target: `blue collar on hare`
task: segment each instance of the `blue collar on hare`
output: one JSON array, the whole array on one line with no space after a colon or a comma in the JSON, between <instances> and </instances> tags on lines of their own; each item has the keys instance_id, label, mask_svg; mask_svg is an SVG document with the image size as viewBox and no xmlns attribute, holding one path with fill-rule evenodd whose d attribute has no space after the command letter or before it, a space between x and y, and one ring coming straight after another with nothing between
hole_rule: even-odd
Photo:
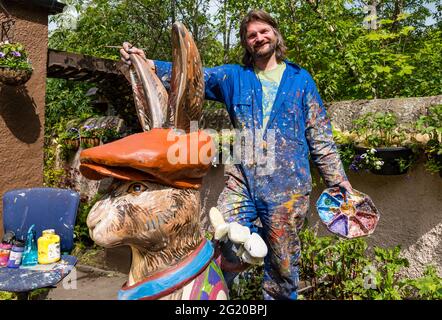
<instances>
[{"instance_id":1,"label":"blue collar on hare","mask_svg":"<svg viewBox=\"0 0 442 320\"><path fill-rule=\"evenodd\" d=\"M120 300L151 300L160 298L169 294L188 283L200 274L210 263L214 254L214 249L210 241L204 240L192 254L175 266L159 273L153 275L131 286L126 286L125 283L120 291L119 289L118 298Z\"/></svg>"}]
</instances>

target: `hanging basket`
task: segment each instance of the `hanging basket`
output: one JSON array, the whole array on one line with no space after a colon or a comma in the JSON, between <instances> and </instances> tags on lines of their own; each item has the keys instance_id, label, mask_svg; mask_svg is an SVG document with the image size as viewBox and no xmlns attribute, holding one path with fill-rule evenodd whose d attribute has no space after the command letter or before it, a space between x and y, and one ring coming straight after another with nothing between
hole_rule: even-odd
<instances>
[{"instance_id":1,"label":"hanging basket","mask_svg":"<svg viewBox=\"0 0 442 320\"><path fill-rule=\"evenodd\" d=\"M17 69L1 66L0 67L0 82L7 85L16 86L22 85L26 83L30 78L34 70L30 69Z\"/></svg>"}]
</instances>

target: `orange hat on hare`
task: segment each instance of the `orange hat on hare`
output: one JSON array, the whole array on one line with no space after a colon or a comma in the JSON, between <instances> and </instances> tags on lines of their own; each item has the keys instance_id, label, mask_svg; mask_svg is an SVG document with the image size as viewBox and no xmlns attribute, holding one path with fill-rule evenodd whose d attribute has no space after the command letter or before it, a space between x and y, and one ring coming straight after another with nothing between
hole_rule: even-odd
<instances>
[{"instance_id":1,"label":"orange hat on hare","mask_svg":"<svg viewBox=\"0 0 442 320\"><path fill-rule=\"evenodd\" d=\"M178 135L173 129L153 129L150 131L132 135L114 142L84 150L80 157L80 171L82 175L91 180L99 180L108 176L124 180L135 181L141 181L145 180L179 188L188 188L199 189L203 178L209 169L214 153L215 147L210 136L201 131Z\"/></svg>"}]
</instances>

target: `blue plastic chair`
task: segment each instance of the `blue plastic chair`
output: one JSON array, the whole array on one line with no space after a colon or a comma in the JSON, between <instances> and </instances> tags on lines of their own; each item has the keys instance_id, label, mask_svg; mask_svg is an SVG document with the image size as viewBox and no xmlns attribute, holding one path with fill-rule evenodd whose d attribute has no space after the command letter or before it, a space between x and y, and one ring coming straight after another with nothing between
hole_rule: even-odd
<instances>
[{"instance_id":1,"label":"blue plastic chair","mask_svg":"<svg viewBox=\"0 0 442 320\"><path fill-rule=\"evenodd\" d=\"M27 268L0 268L0 291L6 291L20 293L19 297L26 298L29 292L35 289L54 286L70 273L77 261L75 257L68 255L73 247L73 233L80 200L79 194L72 190L52 188L30 188L10 190L3 195L3 213L4 231L13 231L18 239L25 239L30 226L34 223L37 238L41 236L43 229L55 229L56 234L60 235L60 249L62 253L61 261L53 266L51 270L34 270Z\"/></svg>"}]
</instances>

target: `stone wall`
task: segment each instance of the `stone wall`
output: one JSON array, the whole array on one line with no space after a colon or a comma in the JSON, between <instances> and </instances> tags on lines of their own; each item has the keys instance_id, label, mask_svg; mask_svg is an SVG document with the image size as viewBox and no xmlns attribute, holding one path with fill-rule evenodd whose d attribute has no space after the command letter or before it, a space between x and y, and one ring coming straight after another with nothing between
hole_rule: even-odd
<instances>
[{"instance_id":1,"label":"stone wall","mask_svg":"<svg viewBox=\"0 0 442 320\"><path fill-rule=\"evenodd\" d=\"M343 101L327 104L327 111L334 125L342 130L347 130L352 128L352 121L358 118L363 114L370 112L393 112L397 117L399 123L403 123L405 124L415 122L421 115L425 115L429 107L432 106L442 104L442 95L437 96L412 98L392 99L357 100L353 101Z\"/></svg>"},{"instance_id":2,"label":"stone wall","mask_svg":"<svg viewBox=\"0 0 442 320\"><path fill-rule=\"evenodd\" d=\"M410 123L414 122L422 115L426 115L429 107L442 104L442 95L437 96L388 99L358 100L341 101L330 103L325 103L328 114L333 124L343 130L349 130L352 126L352 121L358 118L363 114L370 112L393 112L397 117L399 123ZM225 128L232 128L227 111L224 109L213 109L203 111L203 118L200 125L204 128L212 128L218 131Z\"/></svg>"}]
</instances>

